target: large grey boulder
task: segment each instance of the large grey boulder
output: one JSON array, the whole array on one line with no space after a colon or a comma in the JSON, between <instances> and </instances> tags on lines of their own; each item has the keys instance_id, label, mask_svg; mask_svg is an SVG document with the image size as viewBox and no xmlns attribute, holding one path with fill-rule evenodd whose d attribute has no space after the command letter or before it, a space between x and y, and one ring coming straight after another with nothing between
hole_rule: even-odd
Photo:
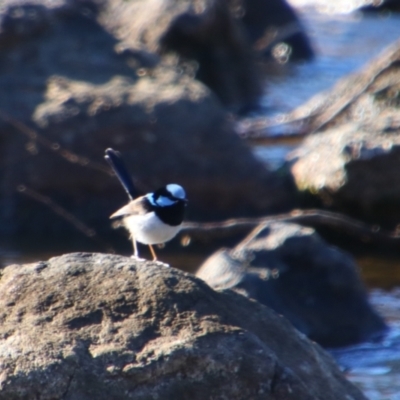
<instances>
[{"instance_id":1,"label":"large grey boulder","mask_svg":"<svg viewBox=\"0 0 400 400\"><path fill-rule=\"evenodd\" d=\"M75 253L53 258L48 261L22 265L11 265L2 271L0 283L0 400L33 399L41 400L164 399L221 399L366 400L359 390L346 380L330 357L317 345L295 330L286 320L267 308L231 291L220 293L214 291L199 279L172 268L166 268L152 262L143 262L115 255Z\"/></svg>"},{"instance_id":2,"label":"large grey boulder","mask_svg":"<svg viewBox=\"0 0 400 400\"><path fill-rule=\"evenodd\" d=\"M181 68L189 70L215 93L224 104L235 110L254 104L263 92L263 80L256 64L256 55L272 54L273 46L283 42L289 47L287 58L312 58L313 51L303 28L295 12L285 0L163 0L137 0L128 2L112 1L105 19L122 40L127 48L140 48L158 54L164 58L166 54L173 54L178 61Z\"/></svg>"},{"instance_id":3,"label":"large grey boulder","mask_svg":"<svg viewBox=\"0 0 400 400\"><path fill-rule=\"evenodd\" d=\"M385 332L386 326L383 320L373 309L368 301L368 296L355 262L351 256L328 244L311 228L288 223L276 223L262 224L253 230L242 242L232 249L222 249L210 256L195 274L217 290L230 288L271 308L283 315L298 329L311 339L326 347L344 346L377 338Z\"/></svg>"},{"instance_id":4,"label":"large grey boulder","mask_svg":"<svg viewBox=\"0 0 400 400\"><path fill-rule=\"evenodd\" d=\"M255 58L252 53L250 44L241 25L235 21L226 0L207 0L193 1L171 0L160 1L156 0L111 3L110 25L114 24L112 18L117 15L115 26L122 25L127 28L121 32L121 37L128 48L142 48L159 55L172 54L179 60L180 68L187 69L201 81L214 91L222 102L234 110L239 109L255 102L262 93L262 81L255 64Z\"/></svg>"}]
</instances>

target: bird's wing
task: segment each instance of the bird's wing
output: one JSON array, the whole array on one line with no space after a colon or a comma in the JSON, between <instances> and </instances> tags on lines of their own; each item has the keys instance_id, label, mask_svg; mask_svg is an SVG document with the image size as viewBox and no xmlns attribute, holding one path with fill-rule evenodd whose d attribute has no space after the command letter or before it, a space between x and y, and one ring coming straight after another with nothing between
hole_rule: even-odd
<instances>
[{"instance_id":1,"label":"bird's wing","mask_svg":"<svg viewBox=\"0 0 400 400\"><path fill-rule=\"evenodd\" d=\"M121 217L125 217L133 215L143 215L151 211L152 211L151 206L147 199L146 198L142 196L130 202L115 212L110 216L110 219Z\"/></svg>"}]
</instances>

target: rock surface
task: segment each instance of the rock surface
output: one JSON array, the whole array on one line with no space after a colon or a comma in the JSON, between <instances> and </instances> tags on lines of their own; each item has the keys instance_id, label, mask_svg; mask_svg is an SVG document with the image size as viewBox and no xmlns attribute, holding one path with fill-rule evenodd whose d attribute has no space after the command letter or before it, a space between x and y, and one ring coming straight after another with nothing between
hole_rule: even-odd
<instances>
[{"instance_id":1,"label":"rock surface","mask_svg":"<svg viewBox=\"0 0 400 400\"><path fill-rule=\"evenodd\" d=\"M398 172L400 168L400 103L399 99L400 85L400 41L397 41L379 57L369 64L364 70L343 79L330 91L315 98L300 108L291 116L296 119L306 115L308 128L318 133L308 137L290 157L291 170L298 189L322 201L323 205L365 220L372 223L381 223L392 229L400 220L400 178Z\"/></svg>"},{"instance_id":2,"label":"rock surface","mask_svg":"<svg viewBox=\"0 0 400 400\"><path fill-rule=\"evenodd\" d=\"M179 58L181 67L189 70L201 81L214 91L222 102L235 111L255 103L263 91L263 83L255 61L257 56L273 53L273 46L283 42L289 46L287 58L306 59L312 57L313 51L303 28L295 12L285 0L171 0L165 1L147 0L131 2L112 2L106 20L108 25L112 26L128 48L138 48L158 54L164 58L166 53L172 53Z\"/></svg>"},{"instance_id":3,"label":"rock surface","mask_svg":"<svg viewBox=\"0 0 400 400\"><path fill-rule=\"evenodd\" d=\"M287 120L302 120L305 125L304 131L320 132L353 122L375 131L397 131L399 127L399 102L398 95L400 70L398 66L400 58L400 40L397 40L378 56L366 64L364 68L358 72L349 75L342 79L331 89L317 95L291 113Z\"/></svg>"},{"instance_id":4,"label":"rock surface","mask_svg":"<svg viewBox=\"0 0 400 400\"><path fill-rule=\"evenodd\" d=\"M196 274L217 290L231 288L270 307L287 318L294 326L313 340L326 347L346 346L378 337L384 333L386 326L381 317L373 310L368 301L367 293L361 280L356 264L350 256L324 242L313 229L286 223L271 223L257 228L235 248L220 250L205 261Z\"/></svg>"},{"instance_id":5,"label":"rock surface","mask_svg":"<svg viewBox=\"0 0 400 400\"><path fill-rule=\"evenodd\" d=\"M380 223L392 229L400 222L400 146L400 118L399 125L393 132L391 129L378 131L354 124L337 127L323 133L308 137L299 148L291 154L291 170L297 186L300 191L317 196L325 207L344 212L358 218L366 220L371 223Z\"/></svg>"},{"instance_id":6,"label":"rock surface","mask_svg":"<svg viewBox=\"0 0 400 400\"><path fill-rule=\"evenodd\" d=\"M11 265L2 271L0 283L0 361L1 365L0 388L0 399L82 400L123 399L227 399L366 400L359 390L346 380L330 357L318 346L293 329L286 320L265 307L233 292L217 293L199 280L172 268L166 268L150 262L138 262L128 258L102 254L76 253L53 258L48 261L24 265Z\"/></svg>"}]
</instances>

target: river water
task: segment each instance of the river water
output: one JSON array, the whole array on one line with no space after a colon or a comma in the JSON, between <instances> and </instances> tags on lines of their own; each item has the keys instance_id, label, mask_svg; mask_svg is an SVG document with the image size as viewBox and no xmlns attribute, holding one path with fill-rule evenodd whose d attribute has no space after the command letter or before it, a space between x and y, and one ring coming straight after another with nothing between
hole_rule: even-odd
<instances>
[{"instance_id":1,"label":"river water","mask_svg":"<svg viewBox=\"0 0 400 400\"><path fill-rule=\"evenodd\" d=\"M355 1L343 0L290 0L289 2L295 7L311 40L316 53L315 59L301 64L285 66L285 73L269 78L266 91L262 104L264 108L263 116L270 118L277 118L299 106L318 93L329 89L343 76L356 71L400 37L400 14L385 13L364 15L354 10L358 5ZM400 261L387 263L382 260L362 260L361 267L364 272L364 277L371 290L371 301L373 305L389 323L390 329L384 340L379 343L367 343L331 352L341 366L350 380L360 387L369 400L400 400ZM259 158L273 167L279 167L284 161L285 156L298 144L284 144L274 145L256 145L253 150Z\"/></svg>"},{"instance_id":2,"label":"river water","mask_svg":"<svg viewBox=\"0 0 400 400\"><path fill-rule=\"evenodd\" d=\"M266 91L262 101L263 111L263 116L279 120L281 116L301 105L318 93L329 89L342 77L350 73L360 70L369 60L378 55L389 45L400 38L400 13L396 15L392 13L364 14L357 11L351 11L361 2L354 0L337 0L333 2L328 0L291 0L289 1L296 10L306 31L310 37L316 56L314 60L293 65L284 65L284 71L268 77ZM278 144L271 146L256 146L254 150L256 155L263 161L267 160L270 165L277 168L281 165L286 154L294 148L294 144ZM278 125L277 131L271 128L273 134L279 134L282 127Z\"/></svg>"}]
</instances>

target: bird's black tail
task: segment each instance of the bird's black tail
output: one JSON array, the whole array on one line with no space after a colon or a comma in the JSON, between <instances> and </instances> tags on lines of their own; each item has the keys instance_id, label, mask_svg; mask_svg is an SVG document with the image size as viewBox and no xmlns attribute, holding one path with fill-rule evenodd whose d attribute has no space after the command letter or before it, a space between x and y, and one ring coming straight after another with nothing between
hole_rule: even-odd
<instances>
[{"instance_id":1,"label":"bird's black tail","mask_svg":"<svg viewBox=\"0 0 400 400\"><path fill-rule=\"evenodd\" d=\"M130 199L132 200L138 197L139 193L135 186L131 177L121 157L120 153L108 147L105 152L105 159L110 165L113 170L127 193Z\"/></svg>"}]
</instances>

